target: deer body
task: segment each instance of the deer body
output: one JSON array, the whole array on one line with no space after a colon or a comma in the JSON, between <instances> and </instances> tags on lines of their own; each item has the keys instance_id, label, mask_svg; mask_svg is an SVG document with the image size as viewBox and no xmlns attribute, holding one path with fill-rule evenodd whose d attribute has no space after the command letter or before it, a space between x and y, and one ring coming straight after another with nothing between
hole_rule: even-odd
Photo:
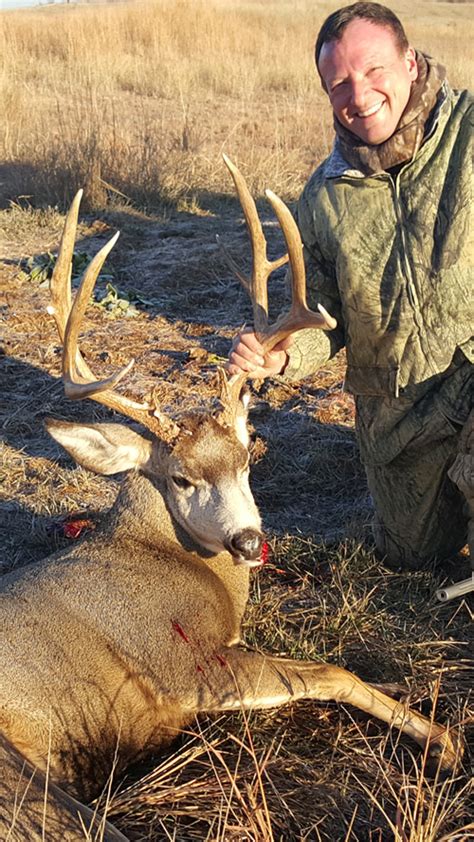
<instances>
[{"instance_id":1,"label":"deer body","mask_svg":"<svg viewBox=\"0 0 474 842\"><path fill-rule=\"evenodd\" d=\"M10 747L12 768L17 769L19 754L34 768L38 787L46 774L73 796L89 799L103 790L114 766L119 772L129 763L169 742L199 713L272 706L300 698L345 700L403 729L422 745L429 743L434 753L444 750L444 764L452 765L456 751L447 732L344 670L331 665L281 659L239 648L240 624L248 596L249 567L259 563L255 557L244 563L234 545L233 556L223 545L233 546L232 535L253 535L249 544L254 555L260 522L252 498L246 510L241 504L229 512L230 498L247 500L246 449L231 428L216 441L212 421L202 420L203 433L187 443L188 454L196 442L203 462L200 481L194 459L185 462L178 445L163 459L162 446L140 439L140 448L135 447L137 434L118 425L108 425L107 439L115 426L122 444L130 436L141 464L125 480L116 502L100 528L69 549L5 577L2 616L5 635L0 702L0 728ZM221 445L221 469L212 476L212 506L216 520L207 522L210 546L221 540L221 553L204 548L177 520L172 510L181 508L171 490L172 476L193 476L194 482L208 482L204 453L218 452ZM77 803L62 791L50 793L52 824L46 824L48 839L82 839ZM11 839L41 838L29 823L44 799L44 788L27 792ZM85 463L92 458L81 441L83 427L55 422L49 430ZM100 424L86 428L86 440L93 429L95 437ZM110 827L104 839L120 839ZM72 822L71 836L64 835L67 822ZM178 494L190 495L189 488L179 488ZM6 828L13 821L7 809ZM62 830L55 836L55 821ZM121 456L113 455L114 468Z\"/></svg>"},{"instance_id":2,"label":"deer body","mask_svg":"<svg viewBox=\"0 0 474 842\"><path fill-rule=\"evenodd\" d=\"M188 724L200 707L203 694L199 685L214 683L224 668L221 651L239 640L240 624L248 595L249 567L234 564L228 551L210 556L185 535L168 510L163 494L150 478L135 472L127 477L115 504L102 527L75 546L5 578L2 615L6 637L6 661L2 673L7 697L2 703L0 718L4 731L28 759L46 769L49 749L51 768L78 793L92 795L91 781L96 789L106 781L118 743L126 747L122 765L144 749L156 748L173 737L184 723ZM98 781L98 758L105 760L104 781ZM64 754L67 743L72 749L66 758ZM243 451L236 439L231 443Z\"/></svg>"},{"instance_id":3,"label":"deer body","mask_svg":"<svg viewBox=\"0 0 474 842\"><path fill-rule=\"evenodd\" d=\"M107 475L128 470L116 502L100 527L73 547L4 577L0 682L0 753L3 789L0 793L0 836L12 842L46 839L50 842L70 842L85 839L84 829L109 842L126 839L122 834L74 798L87 799L101 792L114 768L118 773L130 762L167 743L199 713L270 707L303 698L346 701L406 732L449 770L460 756L450 732L337 666L285 659L246 650L239 645L241 623L248 596L249 568L261 565L261 521L249 487L246 397L241 395L242 379L228 381L223 374L217 407L167 420L152 403L138 404L112 389L129 369L97 382L77 346L79 323L110 243L94 258L71 305L69 273L78 207L77 198L68 218L52 284L55 320L64 343L63 376L71 397L91 397L142 422L153 434L147 438L119 424L80 425L50 420L48 431L82 466ZM329 316L307 312L297 234L293 233L289 249L293 279L300 285L288 327L306 320L314 326L328 325ZM259 225L248 194L244 210L254 229ZM257 308L262 327L266 306L263 293ZM277 341L286 325L280 321L271 341ZM264 263L261 244L253 249ZM263 269L257 280L262 287Z\"/></svg>"}]
</instances>

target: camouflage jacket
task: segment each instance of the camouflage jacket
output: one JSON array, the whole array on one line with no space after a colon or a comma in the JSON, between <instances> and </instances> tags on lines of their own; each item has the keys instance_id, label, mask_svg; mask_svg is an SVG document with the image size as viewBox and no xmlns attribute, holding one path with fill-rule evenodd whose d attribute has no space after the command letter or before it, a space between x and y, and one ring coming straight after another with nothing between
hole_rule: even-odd
<instances>
[{"instance_id":1,"label":"camouflage jacket","mask_svg":"<svg viewBox=\"0 0 474 842\"><path fill-rule=\"evenodd\" d=\"M348 167L336 144L331 155L320 165L307 184L297 206L296 217L304 245L309 304L314 308L319 301L338 320L338 327L329 333L306 329L295 336L284 379L299 379L313 373L345 345L347 356L346 390L355 395L359 443L364 462L388 462L420 434L425 415L438 411L455 422L464 423L470 405L469 381L473 352L472 262L473 244L469 229L471 202L471 168L470 147L473 106L468 92L453 92L445 82L432 126L417 154L394 175L384 172L370 177Z\"/></svg>"}]
</instances>

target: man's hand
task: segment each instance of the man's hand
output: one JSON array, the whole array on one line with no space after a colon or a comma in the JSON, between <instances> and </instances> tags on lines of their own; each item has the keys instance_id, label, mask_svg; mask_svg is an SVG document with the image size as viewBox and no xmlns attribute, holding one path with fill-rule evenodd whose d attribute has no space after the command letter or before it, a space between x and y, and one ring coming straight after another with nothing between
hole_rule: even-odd
<instances>
[{"instance_id":1,"label":"man's hand","mask_svg":"<svg viewBox=\"0 0 474 842\"><path fill-rule=\"evenodd\" d=\"M231 375L238 374L242 371L248 372L249 379L262 379L282 373L288 361L288 355L285 350L290 347L292 340L291 336L278 343L273 350L265 354L262 346L251 328L245 328L233 339L227 370Z\"/></svg>"}]
</instances>

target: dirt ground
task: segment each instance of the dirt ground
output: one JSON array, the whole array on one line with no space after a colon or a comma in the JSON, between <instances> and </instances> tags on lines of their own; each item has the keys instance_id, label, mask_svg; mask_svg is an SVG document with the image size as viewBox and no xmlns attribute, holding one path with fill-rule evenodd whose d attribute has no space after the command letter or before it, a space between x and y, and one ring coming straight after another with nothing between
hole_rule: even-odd
<instances>
[{"instance_id":1,"label":"dirt ground","mask_svg":"<svg viewBox=\"0 0 474 842\"><path fill-rule=\"evenodd\" d=\"M467 574L465 568L408 575L388 573L374 558L369 544L371 505L354 438L352 399L343 391L344 359L342 355L301 386L272 382L253 389L254 466L252 484L274 555L265 579L255 580L246 634L251 643L281 654L326 658L350 667L369 680L407 680L414 697L429 707L438 704L441 718L468 726L470 610L467 601L442 607L434 602L434 588L449 575L455 579ZM126 783L132 788L118 793L110 811L119 826L134 839L282 839L453 841L471 838L462 829L469 823L468 774L452 780L448 791L431 788L420 808L416 774L404 766L406 754L386 737L386 730L351 712L325 706L315 715L309 703L257 716L253 722L253 759L237 746L238 739L248 739L247 725L235 717L197 727L196 734L145 778L143 768ZM141 397L159 382L163 407L172 410L208 401L214 392L216 365L223 362L236 329L252 317L246 295L229 271L214 238L219 234L238 263L248 268L250 251L241 212L231 199L200 203L199 211L150 217L127 206L81 217L76 248L78 264L94 252L119 228L122 233L99 283L99 293L112 283L110 310L97 302L89 308L80 344L91 368L103 377L134 358L135 365L123 389L131 396ZM52 318L47 314L49 253L57 248L63 217L56 211L30 211L14 207L0 216L1 403L0 526L4 570L36 560L67 541L61 526L63 516L86 511L95 518L113 502L119 479L94 477L72 463L45 434L42 421L47 416L84 420L111 418L111 413L88 401L78 405L64 399L59 379L60 349ZM261 205L271 258L284 251L281 234L267 209ZM276 314L285 300L284 269L271 283L271 308ZM434 805L442 817L431 835L416 836L417 808L427 828ZM272 829L256 819L268 807ZM232 776L216 760L218 744ZM255 768L264 769L265 797ZM223 828L222 798L229 803ZM132 300L121 312L117 298ZM404 806L400 815L400 793L405 785Z\"/></svg>"},{"instance_id":2,"label":"dirt ground","mask_svg":"<svg viewBox=\"0 0 474 842\"><path fill-rule=\"evenodd\" d=\"M215 239L218 233L239 262L248 268L250 253L245 225L235 206L229 202L218 212L203 216L183 215L164 220L151 219L124 209L106 214L102 219L87 217L81 222L75 254L92 256L118 228L122 233L106 267L107 280L98 279L99 296L109 279L120 293L132 294L135 302L119 317L99 306L91 307L86 318L81 346L91 367L104 377L134 358L135 365L124 390L139 398L159 382L164 407L177 409L209 398L214 390L216 365L225 361L233 334L252 314L245 292L231 276ZM255 491L269 533L285 534L289 529L326 541L350 535L367 522L370 507L362 468L357 459L352 428L353 410L351 398L342 391L344 366L341 358L302 387L282 383L264 384L254 392L252 422L267 454L254 468ZM21 535L34 493L39 462L57 452L42 429L42 418L51 414L69 418L104 417L106 413L92 404L78 406L64 401L59 381L60 347L52 318L46 313L49 291L46 276L33 277L25 259L39 266L46 253L56 248L62 219L53 213L27 231L23 242L14 241L15 220L9 221L0 244L0 288L3 321L2 362L4 389L4 446L13 461L20 452L25 475L16 488L23 502L6 504L7 540L19 517ZM271 257L285 252L278 225L268 218L264 225ZM271 282L271 309L277 314L285 301L284 268ZM109 487L110 481L97 478L96 483ZM347 510L344 497L352 498ZM89 497L78 505L90 505Z\"/></svg>"}]
</instances>

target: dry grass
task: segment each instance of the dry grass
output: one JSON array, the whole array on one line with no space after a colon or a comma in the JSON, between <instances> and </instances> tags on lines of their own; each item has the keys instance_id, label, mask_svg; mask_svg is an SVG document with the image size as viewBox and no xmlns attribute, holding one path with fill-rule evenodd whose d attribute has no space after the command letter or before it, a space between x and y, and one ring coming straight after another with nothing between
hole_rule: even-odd
<instances>
[{"instance_id":1,"label":"dry grass","mask_svg":"<svg viewBox=\"0 0 474 842\"><path fill-rule=\"evenodd\" d=\"M123 194L146 207L169 203L209 207L213 196L231 192L219 158L224 149L242 165L256 194L268 185L288 199L296 196L313 167L329 149L332 133L329 109L317 82L312 60L314 36L327 13L339 4L334 2L242 2L238 0L139 0L130 3L56 6L1 14L5 45L0 57L0 108L5 129L0 146L4 202L26 194L35 206L66 201L79 186L85 186L88 205L98 208ZM469 6L422 2L415 5L400 1L394 6L402 15L414 44L447 64L453 85L466 85L472 77L473 60L470 48L474 26Z\"/></svg>"},{"instance_id":2,"label":"dry grass","mask_svg":"<svg viewBox=\"0 0 474 842\"><path fill-rule=\"evenodd\" d=\"M82 347L92 368L104 375L136 357L129 391L138 397L161 378L164 403L174 407L212 394L216 359L226 354L231 334L250 313L243 293L229 277L214 242L220 232L239 262L247 260L246 238L235 206L226 197L231 188L219 156L223 148L239 161L257 195L267 185L292 199L331 142L330 117L314 78L311 43L322 19L337 3L161 2L38 9L0 14L6 45L0 58L0 101L5 125L0 176L2 203L18 200L0 215L0 314L5 320L1 362L0 538L5 549L5 568L30 562L67 543L60 527L63 516L87 509L97 520L116 495L117 479L92 476L60 454L42 431L45 414L87 420L110 417L106 411L88 404L68 405L55 378L59 371L58 342L46 312L47 289L33 282L20 260L56 249L63 216L47 204L62 204L79 184L87 184L89 207L109 206L81 219L78 252L93 253L118 226L123 230L108 267L118 287L141 295L138 317L112 320L98 307L87 314ZM371 505L354 441L352 400L341 391L345 360L341 356L301 387L267 384L255 398L252 419L256 432L254 488L272 544L272 562L255 578L245 626L245 640L264 651L342 664L369 681L405 684L411 703L462 729L472 746L472 611L468 599L441 606L432 596L443 579L467 576L461 565L409 575L387 573L366 544ZM469 755L464 769L444 782L425 778L423 759L410 742L354 710L306 702L282 709L202 721L167 755L132 771L107 803L111 819L134 840L255 840L351 842L461 842L471 837ZM465 85L471 74L469 5L436 3L396 3L414 43L446 63L453 84ZM277 228L267 220L265 226L273 257L283 248ZM281 273L271 290L276 311L283 298ZM134 199L134 207L106 184Z\"/></svg>"},{"instance_id":3,"label":"dry grass","mask_svg":"<svg viewBox=\"0 0 474 842\"><path fill-rule=\"evenodd\" d=\"M255 490L272 540L272 560L255 579L244 631L247 642L265 651L341 664L376 683L387 681L405 685L411 703L464 730L469 742L473 712L469 705L472 670L469 655L472 631L468 601L437 605L432 595L445 573L434 570L410 575L388 573L358 540L341 540L343 535L363 536L371 510L353 440L351 400L341 392L342 358L300 388L267 386L256 400L252 420L266 452L254 467ZM311 840L369 842L451 842L468 839L470 793L468 769L444 782L427 780L419 753L408 740L388 733L386 727L353 710L306 702L281 709L203 721L168 755L132 771L108 803L109 817L134 840ZM115 480L92 476L58 455L41 430L41 418L47 413L86 419L105 417L107 412L89 405L69 405L52 375L58 372L57 344L51 323L43 315L48 293L23 276L16 280L6 337L9 355L4 361L4 383L11 398L2 418L5 457L1 476L5 501L2 531L9 565L26 563L68 542L57 528L63 515L83 508L101 510L109 506L117 488ZM173 320L144 313L131 320L110 321L102 310L90 310L82 345L92 366L100 371L119 366L131 352L136 357L139 376L132 380L132 390L146 387L154 374L166 375L163 399L173 406L213 392L213 350L229 336L228 326L216 319L210 332L199 322ZM305 462L315 449L317 464ZM217 291L208 278L211 299ZM196 336L203 346L196 355Z\"/></svg>"},{"instance_id":4,"label":"dry grass","mask_svg":"<svg viewBox=\"0 0 474 842\"><path fill-rule=\"evenodd\" d=\"M424 761L408 741L352 710L303 702L277 710L230 716L197 725L194 734L184 736L181 748L153 764L150 773L125 787L112 800L108 815L135 839L145 838L151 827L152 839L203 840L290 840L432 842L469 839L471 783L468 774L433 780L425 774ZM360 545L348 543L331 552L312 541L300 542L290 537L276 542L272 564L256 579L245 629L246 640L261 648L293 656L342 663L375 683L382 680L405 684L408 701L443 718L449 717L454 729L472 723L472 709L463 701L469 697L470 679L465 625L469 617L466 606L436 606L432 599L433 577L427 573L410 576L385 573ZM450 629L451 640L439 640L440 628Z\"/></svg>"}]
</instances>

